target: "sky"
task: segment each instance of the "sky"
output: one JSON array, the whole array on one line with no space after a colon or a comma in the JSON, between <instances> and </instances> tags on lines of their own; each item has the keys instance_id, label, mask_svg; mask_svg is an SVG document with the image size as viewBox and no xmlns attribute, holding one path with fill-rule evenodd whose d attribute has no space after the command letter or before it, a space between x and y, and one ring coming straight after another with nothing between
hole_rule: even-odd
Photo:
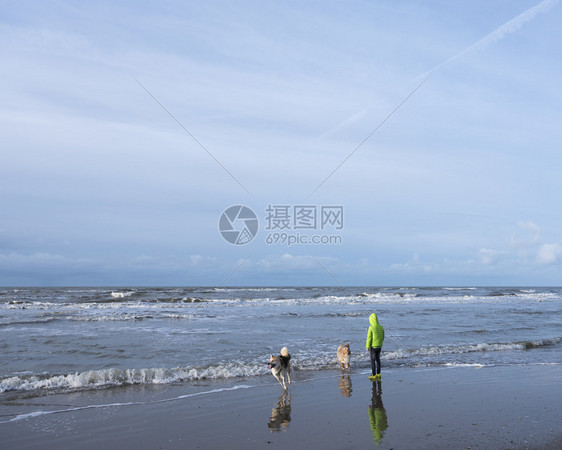
<instances>
[{"instance_id":1,"label":"sky","mask_svg":"<svg viewBox=\"0 0 562 450\"><path fill-rule=\"evenodd\" d=\"M562 58L562 5L557 1L506 0L461 2L404 0L332 2L38 1L0 3L0 286L250 286L333 285L389 286L562 285L562 151ZM224 226L230 226L235 235L249 225L248 217L220 218L232 206L246 206L258 226L243 243L232 243L223 237Z\"/></svg>"}]
</instances>

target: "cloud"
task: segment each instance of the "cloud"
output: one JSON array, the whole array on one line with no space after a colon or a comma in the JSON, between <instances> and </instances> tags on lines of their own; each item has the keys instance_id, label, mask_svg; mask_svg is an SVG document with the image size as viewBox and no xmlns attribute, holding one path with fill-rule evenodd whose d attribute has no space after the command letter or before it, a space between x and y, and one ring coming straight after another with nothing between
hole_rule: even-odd
<instances>
[{"instance_id":1,"label":"cloud","mask_svg":"<svg viewBox=\"0 0 562 450\"><path fill-rule=\"evenodd\" d=\"M523 265L527 266L534 263L543 264L551 264L555 262L562 251L562 247L558 243L541 245L541 236L542 228L531 220L518 222L516 231L511 234L508 245L504 249L481 248L478 253L478 259L481 264L487 266L494 265L503 260L507 260L516 265Z\"/></svg>"},{"instance_id":2,"label":"cloud","mask_svg":"<svg viewBox=\"0 0 562 450\"><path fill-rule=\"evenodd\" d=\"M414 272L418 272L429 273L439 269L439 264L432 263L422 262L418 253L414 253L411 259L405 263L392 264L389 266L391 271L405 272L409 273Z\"/></svg>"},{"instance_id":3,"label":"cloud","mask_svg":"<svg viewBox=\"0 0 562 450\"><path fill-rule=\"evenodd\" d=\"M562 246L558 242L553 244L543 244L539 249L537 253L536 259L536 263L546 265L555 263L558 259L558 258L562 253Z\"/></svg>"},{"instance_id":4,"label":"cloud","mask_svg":"<svg viewBox=\"0 0 562 450\"><path fill-rule=\"evenodd\" d=\"M209 266L215 266L217 263L217 258L215 257L204 256L197 254L193 254L195 255L190 255L189 260L189 264L191 267L204 266L208 267Z\"/></svg>"},{"instance_id":5,"label":"cloud","mask_svg":"<svg viewBox=\"0 0 562 450\"><path fill-rule=\"evenodd\" d=\"M537 225L531 221L527 221L523 222L519 222L517 227L525 233L513 233L510 239L510 248L515 249L519 249L531 247L538 244L540 240L541 234L541 228Z\"/></svg>"},{"instance_id":6,"label":"cloud","mask_svg":"<svg viewBox=\"0 0 562 450\"><path fill-rule=\"evenodd\" d=\"M479 259L482 264L487 265L492 265L498 262L502 257L506 255L506 252L504 251L482 248L478 253Z\"/></svg>"},{"instance_id":7,"label":"cloud","mask_svg":"<svg viewBox=\"0 0 562 450\"><path fill-rule=\"evenodd\" d=\"M541 244L541 227L531 221L522 221L517 224L519 230L513 233L510 238L508 247L504 249L481 248L478 253L479 261L482 265L488 266L496 264L502 260L506 260L513 265L529 267L535 264L544 265L552 264L557 262L562 254L562 246L560 243L546 244Z\"/></svg>"},{"instance_id":8,"label":"cloud","mask_svg":"<svg viewBox=\"0 0 562 450\"><path fill-rule=\"evenodd\" d=\"M257 263L257 267L267 272L275 272L279 271L284 272L296 270L315 271L322 270L322 266L326 267L327 266L338 262L337 258L327 257L316 257L308 255L293 255L289 253L286 253L282 255L273 255L262 259Z\"/></svg>"},{"instance_id":9,"label":"cloud","mask_svg":"<svg viewBox=\"0 0 562 450\"><path fill-rule=\"evenodd\" d=\"M15 252L5 254L0 254L0 268L4 268L6 270L24 268L69 268L78 265L89 264L94 261L82 258L75 259L56 254L52 254L41 252L37 252L30 254L23 254Z\"/></svg>"}]
</instances>

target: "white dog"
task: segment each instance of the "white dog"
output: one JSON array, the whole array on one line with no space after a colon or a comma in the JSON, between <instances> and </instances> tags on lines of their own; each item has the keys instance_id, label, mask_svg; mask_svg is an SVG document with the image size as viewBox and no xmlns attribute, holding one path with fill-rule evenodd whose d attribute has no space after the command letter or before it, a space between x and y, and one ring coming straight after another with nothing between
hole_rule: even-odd
<instances>
[{"instance_id":1,"label":"white dog","mask_svg":"<svg viewBox=\"0 0 562 450\"><path fill-rule=\"evenodd\" d=\"M269 363L269 367L272 373L283 387L286 391L285 377L287 379L289 384L291 384L290 375L291 368L290 365L290 361L291 357L286 347L283 347L280 352L279 356L270 355Z\"/></svg>"}]
</instances>

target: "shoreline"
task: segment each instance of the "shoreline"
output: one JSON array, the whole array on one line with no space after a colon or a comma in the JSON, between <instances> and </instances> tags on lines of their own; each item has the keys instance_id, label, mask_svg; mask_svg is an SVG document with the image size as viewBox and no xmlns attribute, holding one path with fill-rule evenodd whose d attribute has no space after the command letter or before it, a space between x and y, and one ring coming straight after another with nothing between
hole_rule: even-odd
<instances>
[{"instance_id":1,"label":"shoreline","mask_svg":"<svg viewBox=\"0 0 562 450\"><path fill-rule=\"evenodd\" d=\"M133 386L22 399L9 405L3 402L0 419L13 419L14 410L29 416L0 425L3 444L12 449L55 448L194 448L379 448L534 448L541 449L560 448L562 415L558 404L562 391L559 382L562 375L562 365L527 365L523 366L465 367L418 369L384 369L381 383L367 380L368 372L363 369L353 369L347 374L337 370L312 373L295 372L294 381L286 394L274 378L242 379L156 386Z\"/></svg>"}]
</instances>

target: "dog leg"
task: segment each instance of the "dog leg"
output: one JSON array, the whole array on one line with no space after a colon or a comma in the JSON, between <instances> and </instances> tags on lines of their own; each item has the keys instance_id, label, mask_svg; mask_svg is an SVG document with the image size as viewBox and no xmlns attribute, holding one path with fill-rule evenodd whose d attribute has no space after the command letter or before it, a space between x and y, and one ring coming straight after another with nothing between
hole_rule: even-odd
<instances>
[{"instance_id":1,"label":"dog leg","mask_svg":"<svg viewBox=\"0 0 562 450\"><path fill-rule=\"evenodd\" d=\"M284 378L282 374L280 375L274 374L276 378L281 385L285 390L287 390Z\"/></svg>"},{"instance_id":2,"label":"dog leg","mask_svg":"<svg viewBox=\"0 0 562 450\"><path fill-rule=\"evenodd\" d=\"M281 373L278 379L279 379L280 383L283 387L286 391L287 390L285 382L285 378L283 374L284 373Z\"/></svg>"}]
</instances>

